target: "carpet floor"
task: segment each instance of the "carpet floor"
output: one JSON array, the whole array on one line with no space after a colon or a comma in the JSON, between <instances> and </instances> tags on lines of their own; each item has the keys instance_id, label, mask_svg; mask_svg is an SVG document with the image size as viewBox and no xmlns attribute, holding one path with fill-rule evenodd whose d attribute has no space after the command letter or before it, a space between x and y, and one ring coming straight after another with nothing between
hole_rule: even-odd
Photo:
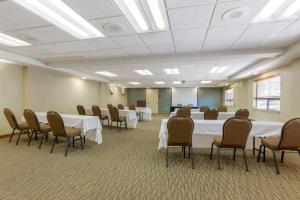
<instances>
[{"instance_id":1,"label":"carpet floor","mask_svg":"<svg viewBox=\"0 0 300 200\"><path fill-rule=\"evenodd\" d=\"M152 122L139 122L137 129L130 129L119 132L115 129L111 130L103 128L103 143L99 145L88 141L82 151L78 142L75 148L70 148L68 156L64 158L65 142L60 142L54 149L54 153L50 154L52 139L43 145L39 151L37 141L33 141L30 147L27 146L27 136L23 135L17 147L15 143L17 137L15 136L12 143L8 143L8 138L0 139L0 199L19 200L70 199L74 200L115 199L129 200L136 199L142 200L147 199L174 199L178 200L185 199L231 199L271 199L300 199L300 156L296 154L287 154L284 163L280 165L281 175L276 175L273 161L270 152L267 153L266 163L257 163L255 158L248 151L249 172L245 172L242 156L242 152L238 152L236 160L232 161L232 156L226 155L221 157L222 171L217 170L216 155L211 162L208 149L195 149L196 168L192 170L190 159L183 157L180 148L170 150L170 168L165 168L165 156L164 151L157 151L159 129L162 116L154 116Z\"/></svg>"}]
</instances>

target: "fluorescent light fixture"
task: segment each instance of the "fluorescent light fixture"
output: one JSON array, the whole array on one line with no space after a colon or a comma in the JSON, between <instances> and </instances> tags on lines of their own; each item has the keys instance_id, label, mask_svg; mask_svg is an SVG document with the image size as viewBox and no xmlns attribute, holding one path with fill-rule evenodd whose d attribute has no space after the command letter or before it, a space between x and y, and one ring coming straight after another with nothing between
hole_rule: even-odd
<instances>
[{"instance_id":1,"label":"fluorescent light fixture","mask_svg":"<svg viewBox=\"0 0 300 200\"><path fill-rule=\"evenodd\" d=\"M15 64L17 63L9 60L4 59L0 59L0 63L6 63L11 64Z\"/></svg>"},{"instance_id":2,"label":"fluorescent light fixture","mask_svg":"<svg viewBox=\"0 0 300 200\"><path fill-rule=\"evenodd\" d=\"M173 81L173 84L181 84L183 82L179 81Z\"/></svg>"},{"instance_id":3,"label":"fluorescent light fixture","mask_svg":"<svg viewBox=\"0 0 300 200\"><path fill-rule=\"evenodd\" d=\"M55 25L79 39L86 39L91 38L104 37L104 35L87 21L79 15L62 1L60 0L14 0L15 2L34 13Z\"/></svg>"},{"instance_id":4,"label":"fluorescent light fixture","mask_svg":"<svg viewBox=\"0 0 300 200\"><path fill-rule=\"evenodd\" d=\"M155 84L162 85L166 83L162 81L156 81Z\"/></svg>"},{"instance_id":5,"label":"fluorescent light fixture","mask_svg":"<svg viewBox=\"0 0 300 200\"><path fill-rule=\"evenodd\" d=\"M32 45L26 42L15 38L2 33L0 33L0 43L4 44L5 45L14 47L19 46L27 46Z\"/></svg>"},{"instance_id":6,"label":"fluorescent light fixture","mask_svg":"<svg viewBox=\"0 0 300 200\"><path fill-rule=\"evenodd\" d=\"M164 0L113 0L123 13L128 20L138 33L153 31L158 31L167 30L169 27L168 19L165 5Z\"/></svg>"},{"instance_id":7,"label":"fluorescent light fixture","mask_svg":"<svg viewBox=\"0 0 300 200\"><path fill-rule=\"evenodd\" d=\"M84 80L86 80L88 78L86 77L80 77Z\"/></svg>"},{"instance_id":8,"label":"fluorescent light fixture","mask_svg":"<svg viewBox=\"0 0 300 200\"><path fill-rule=\"evenodd\" d=\"M141 75L145 76L149 75L153 75L153 73L151 71L147 70L134 70L135 72Z\"/></svg>"},{"instance_id":9,"label":"fluorescent light fixture","mask_svg":"<svg viewBox=\"0 0 300 200\"><path fill-rule=\"evenodd\" d=\"M285 18L293 17L300 9L300 2L299 0L295 0L285 11L282 16Z\"/></svg>"},{"instance_id":10,"label":"fluorescent light fixture","mask_svg":"<svg viewBox=\"0 0 300 200\"><path fill-rule=\"evenodd\" d=\"M223 66L221 67L213 67L210 72L211 73L220 73L218 74L225 72L227 68L228 69L230 67L226 66Z\"/></svg>"},{"instance_id":11,"label":"fluorescent light fixture","mask_svg":"<svg viewBox=\"0 0 300 200\"><path fill-rule=\"evenodd\" d=\"M202 84L208 84L212 82L213 81L201 81Z\"/></svg>"},{"instance_id":12,"label":"fluorescent light fixture","mask_svg":"<svg viewBox=\"0 0 300 200\"><path fill-rule=\"evenodd\" d=\"M95 73L105 76L110 77L116 77L117 75L107 71L98 71L96 72Z\"/></svg>"},{"instance_id":13,"label":"fluorescent light fixture","mask_svg":"<svg viewBox=\"0 0 300 200\"><path fill-rule=\"evenodd\" d=\"M178 75L179 73L179 69L177 68L165 68L164 70L166 74L171 75Z\"/></svg>"},{"instance_id":14,"label":"fluorescent light fixture","mask_svg":"<svg viewBox=\"0 0 300 200\"><path fill-rule=\"evenodd\" d=\"M140 85L140 83L138 82L129 82L129 84L134 85Z\"/></svg>"},{"instance_id":15,"label":"fluorescent light fixture","mask_svg":"<svg viewBox=\"0 0 300 200\"><path fill-rule=\"evenodd\" d=\"M270 0L259 14L255 19L254 21L263 21L270 20L272 15L276 10L286 2L286 0Z\"/></svg>"}]
</instances>

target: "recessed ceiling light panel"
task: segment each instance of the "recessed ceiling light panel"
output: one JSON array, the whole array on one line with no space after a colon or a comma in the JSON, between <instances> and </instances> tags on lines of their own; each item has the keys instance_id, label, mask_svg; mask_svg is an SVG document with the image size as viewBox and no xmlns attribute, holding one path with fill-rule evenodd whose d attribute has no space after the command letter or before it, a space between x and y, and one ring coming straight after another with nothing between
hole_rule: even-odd
<instances>
[{"instance_id":1,"label":"recessed ceiling light panel","mask_svg":"<svg viewBox=\"0 0 300 200\"><path fill-rule=\"evenodd\" d=\"M171 75L178 75L179 73L179 69L177 68L165 68L164 70L166 74Z\"/></svg>"},{"instance_id":2,"label":"recessed ceiling light panel","mask_svg":"<svg viewBox=\"0 0 300 200\"><path fill-rule=\"evenodd\" d=\"M98 71L96 72L95 73L105 76L110 77L116 77L117 75L107 71Z\"/></svg>"},{"instance_id":3,"label":"recessed ceiling light panel","mask_svg":"<svg viewBox=\"0 0 300 200\"><path fill-rule=\"evenodd\" d=\"M154 74L150 71L148 70L134 70L135 72L143 76L147 76L152 75Z\"/></svg>"},{"instance_id":4,"label":"recessed ceiling light panel","mask_svg":"<svg viewBox=\"0 0 300 200\"><path fill-rule=\"evenodd\" d=\"M162 85L166 83L162 81L161 81L156 81L155 84L160 85Z\"/></svg>"},{"instance_id":5,"label":"recessed ceiling light panel","mask_svg":"<svg viewBox=\"0 0 300 200\"><path fill-rule=\"evenodd\" d=\"M140 85L140 83L138 82L129 82L129 84L134 85Z\"/></svg>"}]
</instances>

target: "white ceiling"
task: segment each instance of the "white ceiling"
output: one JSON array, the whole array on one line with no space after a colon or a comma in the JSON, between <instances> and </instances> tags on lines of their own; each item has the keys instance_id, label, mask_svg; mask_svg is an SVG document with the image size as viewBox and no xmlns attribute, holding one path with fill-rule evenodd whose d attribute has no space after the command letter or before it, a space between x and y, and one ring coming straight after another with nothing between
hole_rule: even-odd
<instances>
[{"instance_id":1,"label":"white ceiling","mask_svg":"<svg viewBox=\"0 0 300 200\"><path fill-rule=\"evenodd\" d=\"M228 82L232 76L269 57L259 56L252 56L248 58L246 54L242 57L232 58L220 58L213 56L204 60L200 59L185 59L184 55L196 54L203 55L207 54L224 55L231 52L256 51L265 51L282 50L300 40L300 21L296 19L252 24L251 22L269 0L165 0L171 31L146 33L138 34L123 15L117 6L110 0L62 0L69 6L107 36L106 38L79 40L32 13L19 6L11 0L0 1L0 31L33 44L32 46L22 47L8 47L0 45L1 50L7 51L39 60L55 68L68 68L88 76L103 78L93 72L104 70L117 74L119 77L104 77L107 81L129 87L128 82L133 81L141 82L143 86L155 86L154 81L165 81L169 87L173 80L186 80L188 85L199 85L202 80L213 80L212 85ZM238 7L246 7L250 9L249 14L238 20L227 21L222 19L223 13ZM112 23L122 25L123 31L116 33L105 32L102 25ZM220 74L211 74L209 72L213 66L230 66L227 72ZM179 67L181 75L173 76L166 75L162 68ZM147 69L153 72L154 76L141 76L132 71L136 69ZM114 64L115 58L119 61L126 58L126 64ZM128 61L143 57L147 62L142 59L137 63L132 64ZM180 56L181 60L167 59L175 56ZM111 60L108 64L102 63L100 59ZM155 58L155 63L151 61L151 57Z\"/></svg>"}]
</instances>

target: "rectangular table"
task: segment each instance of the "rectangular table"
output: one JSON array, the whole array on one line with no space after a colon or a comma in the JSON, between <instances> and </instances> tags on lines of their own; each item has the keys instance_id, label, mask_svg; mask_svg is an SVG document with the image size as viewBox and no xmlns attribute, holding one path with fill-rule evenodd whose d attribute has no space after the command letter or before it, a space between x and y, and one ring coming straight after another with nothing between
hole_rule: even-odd
<instances>
[{"instance_id":1,"label":"rectangular table","mask_svg":"<svg viewBox=\"0 0 300 200\"><path fill-rule=\"evenodd\" d=\"M94 141L101 145L102 142L102 132L101 134L102 127L99 118L94 116L75 115L67 114L60 114L63 120L66 127L73 127L81 129L81 134L85 136L86 139ZM38 112L36 113L35 113L39 121L44 123L48 123L47 116L46 117L47 114L43 112ZM24 117L23 117L22 121L25 121Z\"/></svg>"},{"instance_id":2,"label":"rectangular table","mask_svg":"<svg viewBox=\"0 0 300 200\"><path fill-rule=\"evenodd\" d=\"M181 108L183 107L172 106L170 109L170 112L176 112ZM200 110L200 108L196 107L190 107L192 112L196 112Z\"/></svg>"},{"instance_id":3,"label":"rectangular table","mask_svg":"<svg viewBox=\"0 0 300 200\"><path fill-rule=\"evenodd\" d=\"M235 116L235 112L219 112L218 115L218 120L226 120ZM204 118L204 112L198 112L200 111L195 112L191 111L191 118L194 119L198 119L203 120ZM170 117L176 116L176 112L171 112L170 115Z\"/></svg>"},{"instance_id":4,"label":"rectangular table","mask_svg":"<svg viewBox=\"0 0 300 200\"><path fill-rule=\"evenodd\" d=\"M137 126L138 121L137 117L136 112L135 110L119 110L119 115L122 116L126 117L128 128L136 128ZM109 120L111 120L109 110L106 108L100 108L101 110L101 114L104 115L108 116L109 118ZM86 111L87 114L92 114L92 110L91 108L87 108ZM116 123L115 124L116 126Z\"/></svg>"},{"instance_id":5,"label":"rectangular table","mask_svg":"<svg viewBox=\"0 0 300 200\"><path fill-rule=\"evenodd\" d=\"M223 134L223 125L225 121L226 120L194 120L193 144L194 147L201 148L206 148L211 146L211 142L212 142L211 138L214 136ZM281 133L281 128L284 124L280 122L258 121L252 121L252 129L250 133L251 136L279 136ZM158 149L160 149L167 146L167 136L168 138L167 125L168 119L163 119L161 123L161 125L159 135L159 142ZM206 135L210 136L204 144L203 142L203 137L201 136L205 136Z\"/></svg>"},{"instance_id":6,"label":"rectangular table","mask_svg":"<svg viewBox=\"0 0 300 200\"><path fill-rule=\"evenodd\" d=\"M152 120L152 111L150 107L136 107L136 111L137 113L139 112L143 113L143 120L150 121ZM128 107L124 107L125 110L129 110L129 109Z\"/></svg>"}]
</instances>

